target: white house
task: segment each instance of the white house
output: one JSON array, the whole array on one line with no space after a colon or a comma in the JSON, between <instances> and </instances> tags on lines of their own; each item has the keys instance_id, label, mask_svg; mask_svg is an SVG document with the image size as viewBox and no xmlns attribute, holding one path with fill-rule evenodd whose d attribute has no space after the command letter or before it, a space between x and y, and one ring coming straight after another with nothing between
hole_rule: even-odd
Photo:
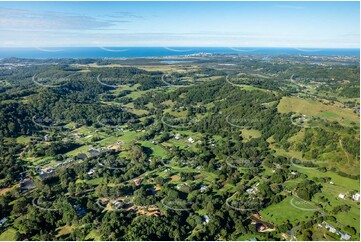
<instances>
[{"instance_id":1,"label":"white house","mask_svg":"<svg viewBox=\"0 0 361 242\"><path fill-rule=\"evenodd\" d=\"M334 185L334 182L330 181L329 184Z\"/></svg>"},{"instance_id":2,"label":"white house","mask_svg":"<svg viewBox=\"0 0 361 242\"><path fill-rule=\"evenodd\" d=\"M349 234L345 233L339 232L340 238L342 240L350 240L351 238L351 236Z\"/></svg>"},{"instance_id":3,"label":"white house","mask_svg":"<svg viewBox=\"0 0 361 242\"><path fill-rule=\"evenodd\" d=\"M205 215L202 217L204 221L203 220L203 224L206 224L210 222L210 218L206 215Z\"/></svg>"},{"instance_id":4,"label":"white house","mask_svg":"<svg viewBox=\"0 0 361 242\"><path fill-rule=\"evenodd\" d=\"M194 143L194 139L191 137L189 137L188 140L191 144Z\"/></svg>"},{"instance_id":5,"label":"white house","mask_svg":"<svg viewBox=\"0 0 361 242\"><path fill-rule=\"evenodd\" d=\"M175 134L174 138L177 140L179 140L181 137L181 135L179 134Z\"/></svg>"},{"instance_id":6,"label":"white house","mask_svg":"<svg viewBox=\"0 0 361 242\"><path fill-rule=\"evenodd\" d=\"M92 176L94 174L95 170L93 169L91 169L87 172L88 176Z\"/></svg>"},{"instance_id":7,"label":"white house","mask_svg":"<svg viewBox=\"0 0 361 242\"><path fill-rule=\"evenodd\" d=\"M353 195L352 196L352 200L357 201L360 199L360 195L361 194L357 193Z\"/></svg>"},{"instance_id":8,"label":"white house","mask_svg":"<svg viewBox=\"0 0 361 242\"><path fill-rule=\"evenodd\" d=\"M345 194L341 194L341 192L338 196L339 198L344 199L345 199L346 195Z\"/></svg>"},{"instance_id":9,"label":"white house","mask_svg":"<svg viewBox=\"0 0 361 242\"><path fill-rule=\"evenodd\" d=\"M185 184L178 184L176 187L178 190L182 188L184 185Z\"/></svg>"},{"instance_id":10,"label":"white house","mask_svg":"<svg viewBox=\"0 0 361 242\"><path fill-rule=\"evenodd\" d=\"M206 191L208 187L202 184L203 185L201 185L199 190L202 192L205 192Z\"/></svg>"},{"instance_id":11,"label":"white house","mask_svg":"<svg viewBox=\"0 0 361 242\"><path fill-rule=\"evenodd\" d=\"M0 226L3 226L8 220L5 216L4 218L0 220Z\"/></svg>"},{"instance_id":12,"label":"white house","mask_svg":"<svg viewBox=\"0 0 361 242\"><path fill-rule=\"evenodd\" d=\"M325 221L323 222L322 223L326 229L332 233L336 233L337 231L335 228L326 222Z\"/></svg>"}]
</instances>

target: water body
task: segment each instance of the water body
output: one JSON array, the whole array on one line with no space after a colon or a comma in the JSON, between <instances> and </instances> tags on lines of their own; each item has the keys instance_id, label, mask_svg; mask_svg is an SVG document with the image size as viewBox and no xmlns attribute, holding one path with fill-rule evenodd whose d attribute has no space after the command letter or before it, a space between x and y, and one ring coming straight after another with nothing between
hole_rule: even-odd
<instances>
[{"instance_id":1,"label":"water body","mask_svg":"<svg viewBox=\"0 0 361 242\"><path fill-rule=\"evenodd\" d=\"M11 57L44 59L51 58L122 58L145 57L181 56L201 53L224 54L257 55L295 55L342 56L360 56L360 49L309 49L305 48L301 49L291 48L265 48L239 47L235 48L217 47L186 47L173 47L171 48L165 47L88 47L60 47L56 48L0 48L0 58L7 58Z\"/></svg>"}]
</instances>

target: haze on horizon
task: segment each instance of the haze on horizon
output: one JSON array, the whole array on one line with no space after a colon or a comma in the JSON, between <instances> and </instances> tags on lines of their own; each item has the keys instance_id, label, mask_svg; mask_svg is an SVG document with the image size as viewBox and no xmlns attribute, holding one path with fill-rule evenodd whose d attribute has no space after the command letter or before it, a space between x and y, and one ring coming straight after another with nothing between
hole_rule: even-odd
<instances>
[{"instance_id":1,"label":"haze on horizon","mask_svg":"<svg viewBox=\"0 0 361 242\"><path fill-rule=\"evenodd\" d=\"M360 36L360 8L359 1L353 2L0 2L0 47L59 47L108 46L161 47L167 46L201 47L292 47L315 48L359 48Z\"/></svg>"}]
</instances>

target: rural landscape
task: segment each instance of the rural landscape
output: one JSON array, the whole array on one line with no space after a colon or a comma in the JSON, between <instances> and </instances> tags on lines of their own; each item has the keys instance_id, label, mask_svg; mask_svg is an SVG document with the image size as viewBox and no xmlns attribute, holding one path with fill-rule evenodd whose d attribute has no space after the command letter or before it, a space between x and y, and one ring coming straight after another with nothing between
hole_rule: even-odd
<instances>
[{"instance_id":1,"label":"rural landscape","mask_svg":"<svg viewBox=\"0 0 361 242\"><path fill-rule=\"evenodd\" d=\"M359 57L341 56L222 54L199 53L180 57L109 59L25 59L9 58L0 60L0 140L0 240L360 240L360 162L359 82L360 76Z\"/></svg>"},{"instance_id":2,"label":"rural landscape","mask_svg":"<svg viewBox=\"0 0 361 242\"><path fill-rule=\"evenodd\" d=\"M360 25L360 1L242 1L67 1L0 1L0 241L360 241Z\"/></svg>"}]
</instances>

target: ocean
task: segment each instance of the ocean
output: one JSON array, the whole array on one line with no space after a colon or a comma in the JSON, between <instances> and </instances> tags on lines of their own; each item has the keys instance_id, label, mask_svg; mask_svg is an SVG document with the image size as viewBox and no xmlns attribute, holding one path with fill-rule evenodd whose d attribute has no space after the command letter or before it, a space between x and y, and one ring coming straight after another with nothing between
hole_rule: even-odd
<instances>
[{"instance_id":1,"label":"ocean","mask_svg":"<svg viewBox=\"0 0 361 242\"><path fill-rule=\"evenodd\" d=\"M159 47L71 47L45 48L35 47L33 48L0 48L0 58L8 58L12 57L23 58L46 59L51 58L124 58L147 57L181 56L201 53L224 54L257 55L297 55L340 56L360 56L360 49L330 49L290 48L286 48L236 47L232 48L222 47Z\"/></svg>"}]
</instances>

